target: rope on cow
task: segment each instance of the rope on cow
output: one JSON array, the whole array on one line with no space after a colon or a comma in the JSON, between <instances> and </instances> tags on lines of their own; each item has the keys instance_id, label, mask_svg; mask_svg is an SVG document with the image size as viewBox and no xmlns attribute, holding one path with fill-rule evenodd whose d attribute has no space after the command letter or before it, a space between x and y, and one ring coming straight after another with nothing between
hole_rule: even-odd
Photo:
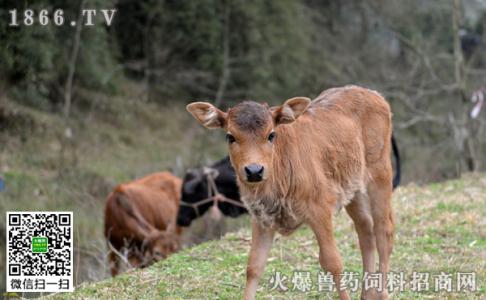
<instances>
[{"instance_id":1,"label":"rope on cow","mask_svg":"<svg viewBox=\"0 0 486 300\"><path fill-rule=\"evenodd\" d=\"M198 218L201 216L198 208L202 205L210 202L214 202L213 203L212 207L219 209L218 204L225 202L242 208L247 209L245 205L238 201L227 197L223 194L219 192L215 182L215 178L219 175L218 171L212 168L204 168L204 175L206 175L208 190L208 197L204 199L194 203L188 203L184 201L180 200L180 205L193 208Z\"/></svg>"}]
</instances>

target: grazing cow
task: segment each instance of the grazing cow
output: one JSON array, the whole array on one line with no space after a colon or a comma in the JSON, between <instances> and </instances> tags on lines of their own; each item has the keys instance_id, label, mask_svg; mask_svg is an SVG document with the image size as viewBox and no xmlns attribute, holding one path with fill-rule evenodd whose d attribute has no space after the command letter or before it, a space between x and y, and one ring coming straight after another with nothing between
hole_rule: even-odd
<instances>
[{"instance_id":1,"label":"grazing cow","mask_svg":"<svg viewBox=\"0 0 486 300\"><path fill-rule=\"evenodd\" d=\"M123 257L124 250L129 263L135 267L143 267L155 261L162 259L179 248L179 236L181 232L175 225L176 217L180 199L181 179L168 172L159 172L131 182L119 185L108 197L105 210L105 226L104 233L110 249L108 258L110 263L112 276L117 276L119 269L119 262Z\"/></svg>"},{"instance_id":2,"label":"grazing cow","mask_svg":"<svg viewBox=\"0 0 486 300\"><path fill-rule=\"evenodd\" d=\"M243 102L224 112L208 103L198 101L187 106L188 111L206 128L220 128L225 129L231 162L236 172L241 195L252 216L252 239L247 271L247 279L244 295L244 299L254 299L259 279L263 272L275 232L288 235L303 224L308 224L315 234L320 248L319 260L322 267L333 275L335 286L339 287L343 270L343 264L334 239L332 225L333 213L336 208L344 207L354 223L358 235L364 271L370 273L375 273L375 244L379 254L379 270L385 283L392 249L394 226L391 203L392 187L391 140L392 129L390 106L378 92L355 86L327 89L311 102L308 98L298 97L287 100L283 105L274 107L250 101ZM387 291L363 290L361 297L368 300L376 294L382 299L388 299ZM347 290L339 290L340 299L349 299Z\"/></svg>"},{"instance_id":3,"label":"grazing cow","mask_svg":"<svg viewBox=\"0 0 486 300\"><path fill-rule=\"evenodd\" d=\"M214 200L210 201L205 201L211 193L210 190L211 186L208 183L208 179L214 181L217 191L229 199L232 199L236 202L218 201L218 207L225 216L236 217L248 212L241 203L238 187L236 181L236 175L230 161L228 156L223 159L213 164L209 167L197 168L189 170L184 177L182 185L182 194L181 203L177 218L177 225L185 227L189 226L193 220L201 216L214 204ZM215 178L208 178L210 176Z\"/></svg>"}]
</instances>

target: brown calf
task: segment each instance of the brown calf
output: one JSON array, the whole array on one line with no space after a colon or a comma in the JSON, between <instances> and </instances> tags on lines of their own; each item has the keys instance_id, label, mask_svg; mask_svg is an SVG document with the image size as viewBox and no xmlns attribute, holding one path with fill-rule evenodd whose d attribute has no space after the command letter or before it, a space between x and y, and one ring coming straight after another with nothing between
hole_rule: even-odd
<instances>
[{"instance_id":1,"label":"brown calf","mask_svg":"<svg viewBox=\"0 0 486 300\"><path fill-rule=\"evenodd\" d=\"M344 207L354 222L357 231L365 272L375 272L375 244L379 255L379 270L383 275L383 283L389 268L389 260L392 250L394 225L391 206L392 184L392 170L390 154L392 129L390 107L383 97L376 92L356 86L328 89L311 102L308 98L298 97L287 100L282 106L272 107L249 101L238 104L225 113L208 103L198 102L187 105L188 111L207 128L222 128L226 131L230 157L236 172L241 195L252 216L252 240L247 272L247 280L244 299L253 299L276 231L286 235L291 233L302 224L308 224L315 234L320 248L320 265L333 275L336 287L340 287L340 275L343 271L343 265L333 236L332 219L335 208ZM362 298L369 299L375 296L375 290L362 290ZM343 290L338 292L341 299L349 299L347 292ZM385 291L378 294L379 298L385 299L389 296Z\"/></svg>"},{"instance_id":2,"label":"brown calf","mask_svg":"<svg viewBox=\"0 0 486 300\"><path fill-rule=\"evenodd\" d=\"M134 181L117 186L107 199L105 211L105 228L104 233L110 248L108 259L110 263L111 275L116 276L119 270L119 263L122 256L121 252L126 251L126 255L130 264L135 267L143 267L153 262L164 258L169 254L176 251L179 246L179 239L180 231L175 224L180 199L181 179L167 172L159 172Z\"/></svg>"}]
</instances>

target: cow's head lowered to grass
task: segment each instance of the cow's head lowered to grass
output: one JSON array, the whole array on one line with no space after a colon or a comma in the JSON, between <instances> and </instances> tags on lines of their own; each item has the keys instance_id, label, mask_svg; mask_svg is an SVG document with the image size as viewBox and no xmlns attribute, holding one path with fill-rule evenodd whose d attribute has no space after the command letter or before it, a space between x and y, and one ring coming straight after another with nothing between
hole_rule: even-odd
<instances>
[{"instance_id":1,"label":"cow's head lowered to grass","mask_svg":"<svg viewBox=\"0 0 486 300\"><path fill-rule=\"evenodd\" d=\"M255 186L264 181L272 174L272 159L274 151L274 143L278 143L279 136L276 131L276 127L282 124L289 124L295 121L306 110L310 103L310 98L297 97L287 100L282 106L271 107L251 101L245 101L231 108L225 113L209 103L203 102L195 102L188 105L187 110L204 126L211 129L218 128L225 130L231 160L240 183L248 187Z\"/></svg>"}]
</instances>

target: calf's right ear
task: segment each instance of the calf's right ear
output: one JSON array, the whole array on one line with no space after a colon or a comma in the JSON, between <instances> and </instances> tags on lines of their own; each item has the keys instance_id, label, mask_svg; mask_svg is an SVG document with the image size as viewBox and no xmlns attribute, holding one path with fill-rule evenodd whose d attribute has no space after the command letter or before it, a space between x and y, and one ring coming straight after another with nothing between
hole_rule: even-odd
<instances>
[{"instance_id":1,"label":"calf's right ear","mask_svg":"<svg viewBox=\"0 0 486 300\"><path fill-rule=\"evenodd\" d=\"M211 129L218 128L222 128L225 126L227 114L217 108L211 104L206 102L195 102L186 106L187 111L190 112L197 121L207 128Z\"/></svg>"}]
</instances>

